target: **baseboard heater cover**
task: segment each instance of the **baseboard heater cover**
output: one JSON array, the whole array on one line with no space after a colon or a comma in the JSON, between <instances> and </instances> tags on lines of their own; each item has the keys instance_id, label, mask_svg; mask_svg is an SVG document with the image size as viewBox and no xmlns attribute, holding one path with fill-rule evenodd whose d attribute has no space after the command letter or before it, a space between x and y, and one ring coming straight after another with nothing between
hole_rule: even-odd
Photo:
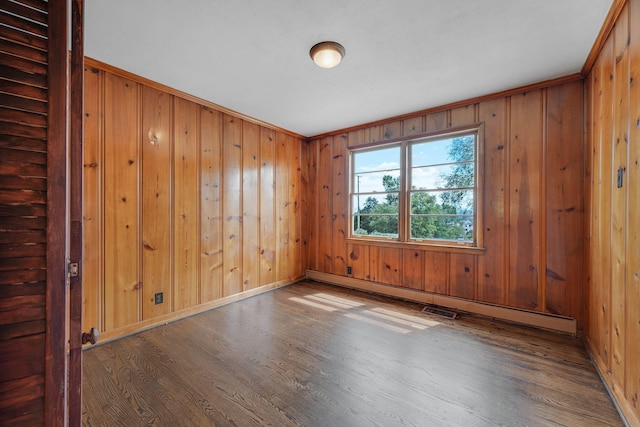
<instances>
[{"instance_id":1,"label":"baseboard heater cover","mask_svg":"<svg viewBox=\"0 0 640 427\"><path fill-rule=\"evenodd\" d=\"M483 302L464 299L378 283L367 280L358 279L307 269L306 278L322 282L373 293L416 302L423 304L429 304L455 310L459 312L468 312L507 321L569 334L576 336L577 332L577 324L576 319L562 316L530 311L516 308L490 304Z\"/></svg>"}]
</instances>

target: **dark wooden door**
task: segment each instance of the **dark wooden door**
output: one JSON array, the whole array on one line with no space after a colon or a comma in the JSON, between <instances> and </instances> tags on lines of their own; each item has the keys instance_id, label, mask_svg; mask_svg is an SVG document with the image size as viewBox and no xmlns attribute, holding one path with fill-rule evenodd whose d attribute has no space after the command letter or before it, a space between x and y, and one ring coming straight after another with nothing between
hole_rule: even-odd
<instances>
[{"instance_id":1,"label":"dark wooden door","mask_svg":"<svg viewBox=\"0 0 640 427\"><path fill-rule=\"evenodd\" d=\"M67 352L68 332L66 270L68 225L67 198L68 48L67 44L68 8L66 0L0 0L0 416L0 425L65 425L69 421L68 398L68 365Z\"/></svg>"}]
</instances>

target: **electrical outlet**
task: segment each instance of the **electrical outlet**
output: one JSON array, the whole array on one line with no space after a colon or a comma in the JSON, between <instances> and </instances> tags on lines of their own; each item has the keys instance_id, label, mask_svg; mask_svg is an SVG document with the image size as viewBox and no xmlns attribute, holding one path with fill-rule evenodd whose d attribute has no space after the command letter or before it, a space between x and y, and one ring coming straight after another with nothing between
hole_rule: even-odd
<instances>
[{"instance_id":1,"label":"electrical outlet","mask_svg":"<svg viewBox=\"0 0 640 427\"><path fill-rule=\"evenodd\" d=\"M154 302L156 305L159 304L163 303L163 293L161 292L157 293L155 293L154 298Z\"/></svg>"},{"instance_id":2,"label":"electrical outlet","mask_svg":"<svg viewBox=\"0 0 640 427\"><path fill-rule=\"evenodd\" d=\"M351 266L347 266L347 274L352 274L352 268Z\"/></svg>"}]
</instances>

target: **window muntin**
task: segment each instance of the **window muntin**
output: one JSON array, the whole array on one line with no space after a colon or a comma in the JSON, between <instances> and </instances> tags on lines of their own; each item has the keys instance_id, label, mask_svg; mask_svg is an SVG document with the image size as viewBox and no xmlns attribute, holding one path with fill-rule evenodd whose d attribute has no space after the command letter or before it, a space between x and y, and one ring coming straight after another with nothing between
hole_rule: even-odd
<instances>
[{"instance_id":1,"label":"window muntin","mask_svg":"<svg viewBox=\"0 0 640 427\"><path fill-rule=\"evenodd\" d=\"M410 227L409 239L428 239L449 240L464 243L474 243L475 203L475 166L476 138L475 134L466 134L462 135L447 136L432 140L409 142L411 172L407 188L409 188L410 210L409 219Z\"/></svg>"},{"instance_id":2,"label":"window muntin","mask_svg":"<svg viewBox=\"0 0 640 427\"><path fill-rule=\"evenodd\" d=\"M375 236L379 238L399 238L399 204L401 173L401 145L397 145L371 150L360 151L352 153L352 199L351 203L352 229L352 235L361 236Z\"/></svg>"},{"instance_id":3,"label":"window muntin","mask_svg":"<svg viewBox=\"0 0 640 427\"><path fill-rule=\"evenodd\" d=\"M478 144L477 129L409 141L351 152L351 238L390 239L400 241L475 246L477 242L476 234L477 224L477 158Z\"/></svg>"}]
</instances>

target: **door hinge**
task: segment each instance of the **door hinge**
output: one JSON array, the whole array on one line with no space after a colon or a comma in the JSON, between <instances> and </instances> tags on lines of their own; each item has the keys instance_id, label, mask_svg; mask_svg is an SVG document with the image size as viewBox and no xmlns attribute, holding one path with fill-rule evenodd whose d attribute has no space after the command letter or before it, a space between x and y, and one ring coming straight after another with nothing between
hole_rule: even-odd
<instances>
[{"instance_id":1,"label":"door hinge","mask_svg":"<svg viewBox=\"0 0 640 427\"><path fill-rule=\"evenodd\" d=\"M67 265L67 272L70 277L77 277L79 274L79 263L75 262L69 262Z\"/></svg>"}]
</instances>

